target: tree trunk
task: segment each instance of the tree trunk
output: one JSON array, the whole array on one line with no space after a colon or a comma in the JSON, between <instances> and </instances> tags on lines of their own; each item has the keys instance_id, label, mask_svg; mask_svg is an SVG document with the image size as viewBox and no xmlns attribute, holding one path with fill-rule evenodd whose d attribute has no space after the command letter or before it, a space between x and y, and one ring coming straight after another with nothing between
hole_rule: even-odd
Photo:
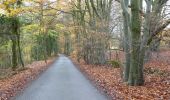
<instances>
[{"instance_id":1,"label":"tree trunk","mask_svg":"<svg viewBox=\"0 0 170 100\"><path fill-rule=\"evenodd\" d=\"M131 26L132 36L132 42L131 46L132 50L131 55L131 62L130 71L129 75L128 84L133 86L136 85L143 85L143 79L141 79L140 72L141 66L139 66L139 62L140 62L139 58L140 52L140 41L141 25L140 10L140 1L138 0L132 0L131 3L131 11L132 15L131 20L132 28ZM142 71L141 74L143 75Z\"/></svg>"},{"instance_id":2,"label":"tree trunk","mask_svg":"<svg viewBox=\"0 0 170 100\"><path fill-rule=\"evenodd\" d=\"M19 55L19 57L22 67L24 67L24 62L23 62L21 49L20 42L20 36L21 35L17 34L17 43Z\"/></svg>"},{"instance_id":3,"label":"tree trunk","mask_svg":"<svg viewBox=\"0 0 170 100\"><path fill-rule=\"evenodd\" d=\"M131 59L129 58L131 57L130 50L130 25L129 27L130 23L130 17L128 12L127 11L129 3L129 0L122 0L121 5L123 9L123 18L124 22L123 23L124 27L123 25L124 31L124 39L123 43L124 41L124 46L125 56L126 60L124 68L123 79L126 83L127 82L129 78L130 63Z\"/></svg>"},{"instance_id":4,"label":"tree trunk","mask_svg":"<svg viewBox=\"0 0 170 100\"><path fill-rule=\"evenodd\" d=\"M18 64L17 61L18 60L17 53L17 42L15 38L13 39L12 40L12 65L13 63L12 69L15 70Z\"/></svg>"},{"instance_id":5,"label":"tree trunk","mask_svg":"<svg viewBox=\"0 0 170 100\"><path fill-rule=\"evenodd\" d=\"M127 82L129 77L130 62L130 55L131 57L130 52L130 43L129 34L128 23L128 19L129 19L127 14L125 12L124 14L124 39L125 37L124 44L124 48L126 61L125 64L123 77L125 82Z\"/></svg>"}]
</instances>

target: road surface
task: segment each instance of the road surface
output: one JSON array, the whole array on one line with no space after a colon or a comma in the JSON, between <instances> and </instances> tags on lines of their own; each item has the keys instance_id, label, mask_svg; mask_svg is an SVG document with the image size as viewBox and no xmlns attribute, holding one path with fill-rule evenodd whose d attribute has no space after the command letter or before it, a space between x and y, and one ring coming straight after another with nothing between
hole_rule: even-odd
<instances>
[{"instance_id":1,"label":"road surface","mask_svg":"<svg viewBox=\"0 0 170 100\"><path fill-rule=\"evenodd\" d=\"M46 71L36 80L31 83L30 86L23 91L24 92L14 98L14 100L107 100L107 98L103 95L83 76L81 72L79 72L69 58L65 57L66 56L61 55L50 68Z\"/></svg>"}]
</instances>

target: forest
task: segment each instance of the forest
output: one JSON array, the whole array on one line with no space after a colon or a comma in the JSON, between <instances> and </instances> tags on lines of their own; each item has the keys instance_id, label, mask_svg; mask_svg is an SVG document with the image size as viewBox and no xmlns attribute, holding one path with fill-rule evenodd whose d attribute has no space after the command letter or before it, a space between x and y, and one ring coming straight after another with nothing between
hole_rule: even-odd
<instances>
[{"instance_id":1,"label":"forest","mask_svg":"<svg viewBox=\"0 0 170 100\"><path fill-rule=\"evenodd\" d=\"M98 88L111 98L111 100L169 100L170 98L170 0L0 0L0 100L7 100L17 95L19 91L26 86L30 82L34 80L54 63L57 58L60 62L60 56L65 56L71 59L78 69Z\"/></svg>"}]
</instances>

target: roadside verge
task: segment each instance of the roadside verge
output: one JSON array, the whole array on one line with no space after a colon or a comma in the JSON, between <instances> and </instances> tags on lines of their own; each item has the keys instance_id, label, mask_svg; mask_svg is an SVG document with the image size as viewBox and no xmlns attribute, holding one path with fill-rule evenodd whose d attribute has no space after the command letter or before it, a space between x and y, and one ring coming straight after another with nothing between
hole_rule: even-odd
<instances>
[{"instance_id":1,"label":"roadside verge","mask_svg":"<svg viewBox=\"0 0 170 100\"><path fill-rule=\"evenodd\" d=\"M48 59L46 64L45 61L36 61L30 64L25 66L26 68L25 70L21 71L10 77L0 80L0 100L11 100L9 99L15 96L25 88L30 82L34 80L43 72L48 68L49 68L51 64L55 61L55 58L50 58L49 61Z\"/></svg>"}]
</instances>

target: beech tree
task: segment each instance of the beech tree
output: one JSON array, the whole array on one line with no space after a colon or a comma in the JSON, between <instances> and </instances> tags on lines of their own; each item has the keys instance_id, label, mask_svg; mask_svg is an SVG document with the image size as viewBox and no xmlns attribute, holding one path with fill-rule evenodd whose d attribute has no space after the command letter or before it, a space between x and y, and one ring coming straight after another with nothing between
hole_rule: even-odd
<instances>
[{"instance_id":1,"label":"beech tree","mask_svg":"<svg viewBox=\"0 0 170 100\"><path fill-rule=\"evenodd\" d=\"M143 85L144 83L143 68L144 64L144 60L146 52L149 48L150 48L155 36L165 29L167 25L168 26L170 22L169 19L167 20L162 17L162 12L164 7L168 0L121 0L120 1L116 0L117 1L120 3L123 11L124 27L124 35L125 41L124 46L126 54L126 62L124 70L124 80L126 83L127 81L129 85ZM144 9L143 3L145 2L146 4L146 12ZM143 31L142 29L143 27Z\"/></svg>"}]
</instances>

